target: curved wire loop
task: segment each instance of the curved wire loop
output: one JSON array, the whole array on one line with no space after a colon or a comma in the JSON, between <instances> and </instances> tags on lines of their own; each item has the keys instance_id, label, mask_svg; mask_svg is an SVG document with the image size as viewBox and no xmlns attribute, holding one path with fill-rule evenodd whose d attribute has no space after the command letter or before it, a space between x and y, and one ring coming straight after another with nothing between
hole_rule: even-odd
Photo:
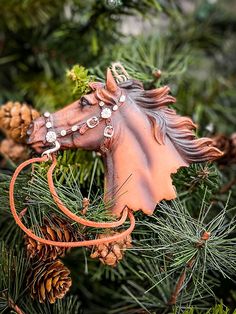
<instances>
[{"instance_id":1,"label":"curved wire loop","mask_svg":"<svg viewBox=\"0 0 236 314\"><path fill-rule=\"evenodd\" d=\"M55 155L52 155L52 163L48 171L47 176L49 189L53 198L54 201L58 207L65 215L78 223L82 224L86 226L98 228L112 228L117 227L123 225L127 217L128 213L128 209L126 206L124 209L121 217L118 221L108 222L96 222L85 219L78 216L73 213L63 204L56 191L53 181L53 172L56 166L57 162Z\"/></svg>"},{"instance_id":2,"label":"curved wire loop","mask_svg":"<svg viewBox=\"0 0 236 314\"><path fill-rule=\"evenodd\" d=\"M96 245L104 243L108 243L120 240L124 238L130 234L133 230L135 226L135 220L132 212L127 208L127 213L130 220L130 227L124 231L118 234L104 238L98 239L79 241L72 242L54 241L45 239L38 236L29 229L22 223L20 215L17 212L15 207L14 192L15 183L18 176L23 169L27 166L36 162L46 162L49 158L49 156L45 155L44 156L36 158L29 159L18 166L13 175L10 184L9 192L10 206L11 211L14 219L17 225L30 237L42 244L55 246L62 247L76 247L89 246ZM79 216L74 215L77 217ZM56 160L55 163L56 166Z\"/></svg>"}]
</instances>

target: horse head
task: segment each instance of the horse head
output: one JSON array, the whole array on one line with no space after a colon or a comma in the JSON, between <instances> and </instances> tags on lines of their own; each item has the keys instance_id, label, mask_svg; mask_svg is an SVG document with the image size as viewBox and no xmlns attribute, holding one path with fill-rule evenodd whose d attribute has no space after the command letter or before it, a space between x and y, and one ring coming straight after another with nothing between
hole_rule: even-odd
<instances>
[{"instance_id":1,"label":"horse head","mask_svg":"<svg viewBox=\"0 0 236 314\"><path fill-rule=\"evenodd\" d=\"M115 75L108 67L105 84L98 82L90 83L92 92L83 96L79 100L52 114L47 112L41 117L35 120L28 131L29 137L28 142L38 152L50 153L59 149L79 148L101 152L105 165L105 200L113 200L112 212L119 216L125 206L133 210L140 210L151 215L157 203L164 199L169 200L176 197L175 189L172 183L171 174L176 172L181 167L185 167L192 163L210 160L220 157L222 153L217 149L211 146L211 139L205 138L196 138L194 131L196 127L191 118L178 116L175 111L167 106L175 102L175 98L169 95L170 89L166 86L151 90L145 90L141 82L130 79L122 67L125 74L121 76Z\"/></svg>"}]
</instances>

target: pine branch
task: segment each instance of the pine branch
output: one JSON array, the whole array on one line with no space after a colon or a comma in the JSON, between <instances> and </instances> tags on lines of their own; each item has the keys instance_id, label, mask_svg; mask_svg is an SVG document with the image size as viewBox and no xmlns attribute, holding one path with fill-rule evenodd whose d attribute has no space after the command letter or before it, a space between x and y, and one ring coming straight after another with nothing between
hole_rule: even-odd
<instances>
[{"instance_id":1,"label":"pine branch","mask_svg":"<svg viewBox=\"0 0 236 314\"><path fill-rule=\"evenodd\" d=\"M185 203L189 210L196 212L196 207L201 207L203 195L205 202L209 202L213 200L213 195L217 194L219 190L222 183L222 178L220 173L215 164L211 163L206 163L204 164L195 164L191 165L187 168L183 168L178 171L173 177L173 181L178 193L178 196L181 201Z\"/></svg>"},{"instance_id":2,"label":"pine branch","mask_svg":"<svg viewBox=\"0 0 236 314\"><path fill-rule=\"evenodd\" d=\"M8 308L14 309L18 314L22 314L25 312L21 308L21 298L25 292L25 288L24 286L28 264L28 262L24 256L24 252L17 252L17 250L10 249L6 246L4 242L0 242L0 274L1 272L0 281L0 295L2 300L1 303L1 310Z\"/></svg>"},{"instance_id":3,"label":"pine branch","mask_svg":"<svg viewBox=\"0 0 236 314\"><path fill-rule=\"evenodd\" d=\"M194 305L199 309L207 309L209 300L216 297L212 289L220 283L216 279L216 272L218 279L224 277L233 278L236 268L235 237L235 224L234 219L228 218L228 215L234 208L226 210L227 206L215 216L212 216L211 210L211 206L207 206L203 200L202 206L197 218L193 218L187 210L179 201L175 201L168 203L162 203L158 206L156 215L142 220L138 220L136 229L133 236L134 240L134 246L127 255L127 261L123 261L123 267L130 272L127 279L127 283L122 286L124 293L120 293L120 298L124 299L126 305L140 306L149 313L156 310L158 314L160 309L165 310L175 303L179 310ZM136 267L129 266L133 257L135 258L133 262ZM231 257L225 260L225 256ZM213 271L215 278L211 275ZM133 273L134 277L129 276Z\"/></svg>"},{"instance_id":4,"label":"pine branch","mask_svg":"<svg viewBox=\"0 0 236 314\"><path fill-rule=\"evenodd\" d=\"M14 310L17 314L24 314L24 313L14 302L10 297L8 300L9 307Z\"/></svg>"}]
</instances>

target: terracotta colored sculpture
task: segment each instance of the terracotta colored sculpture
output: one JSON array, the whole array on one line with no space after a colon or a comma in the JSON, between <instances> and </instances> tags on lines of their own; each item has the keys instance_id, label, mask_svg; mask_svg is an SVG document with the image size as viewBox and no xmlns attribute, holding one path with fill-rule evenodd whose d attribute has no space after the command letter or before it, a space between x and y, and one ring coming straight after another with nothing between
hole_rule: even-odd
<instances>
[{"instance_id":1,"label":"terracotta colored sculpture","mask_svg":"<svg viewBox=\"0 0 236 314\"><path fill-rule=\"evenodd\" d=\"M144 90L142 83L138 81L130 79L124 68L119 64L113 64L112 69L107 69L106 83L95 82L90 84L92 92L84 96L79 100L52 114L46 113L41 117L35 120L28 132L30 136L28 142L37 152L48 156L59 149L80 148L99 151L102 153L105 165L105 201L112 201L110 209L118 218L127 208L134 211L141 210L146 214L152 214L156 204L162 200L170 200L176 197L175 189L172 183L171 174L175 173L180 167L184 167L192 163L216 159L223 154L211 145L212 140L207 138L196 138L194 134L195 125L190 118L177 115L175 111L167 106L175 102L175 98L169 95L170 90L168 86L150 90ZM56 193L52 180L52 174L48 179L51 192L60 209L63 206ZM51 175L56 163L54 158L54 165L51 169Z\"/></svg>"}]
</instances>

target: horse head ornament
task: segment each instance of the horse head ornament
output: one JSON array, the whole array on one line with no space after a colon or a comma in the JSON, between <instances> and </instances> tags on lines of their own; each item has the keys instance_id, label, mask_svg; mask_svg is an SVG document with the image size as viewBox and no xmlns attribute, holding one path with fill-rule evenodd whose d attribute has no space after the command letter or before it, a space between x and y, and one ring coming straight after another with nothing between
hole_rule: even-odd
<instances>
[{"instance_id":1,"label":"horse head ornament","mask_svg":"<svg viewBox=\"0 0 236 314\"><path fill-rule=\"evenodd\" d=\"M163 200L170 200L176 198L176 192L172 183L171 174L175 173L181 167L186 167L193 163L213 160L223 155L220 151L211 145L212 140L208 138L196 138L194 131L197 127L190 118L178 115L174 109L168 107L177 100L170 94L170 88L166 86L150 90L145 90L141 82L130 78L121 64L116 63L106 70L106 83L96 82L90 82L91 92L85 95L78 100L58 111L51 114L47 112L41 117L35 120L29 130L29 135L28 143L39 153L43 156L36 161L44 161L52 157L53 161L48 173L48 181L51 194L58 206L68 217L82 224L106 228L115 227L122 224L128 215L131 222L130 228L125 231L126 235L134 229L134 217L132 212L140 210L149 215L153 213L157 203ZM109 223L95 223L74 215L62 203L57 194L53 184L52 175L53 170L56 165L56 158L54 153L60 149L81 149L99 151L102 155L105 166L105 178L104 197L106 202L112 199L112 205L109 209L119 220ZM11 186L11 198L14 202L13 192L14 181ZM108 238L107 242L113 241ZM82 246L78 244L73 246Z\"/></svg>"}]
</instances>

